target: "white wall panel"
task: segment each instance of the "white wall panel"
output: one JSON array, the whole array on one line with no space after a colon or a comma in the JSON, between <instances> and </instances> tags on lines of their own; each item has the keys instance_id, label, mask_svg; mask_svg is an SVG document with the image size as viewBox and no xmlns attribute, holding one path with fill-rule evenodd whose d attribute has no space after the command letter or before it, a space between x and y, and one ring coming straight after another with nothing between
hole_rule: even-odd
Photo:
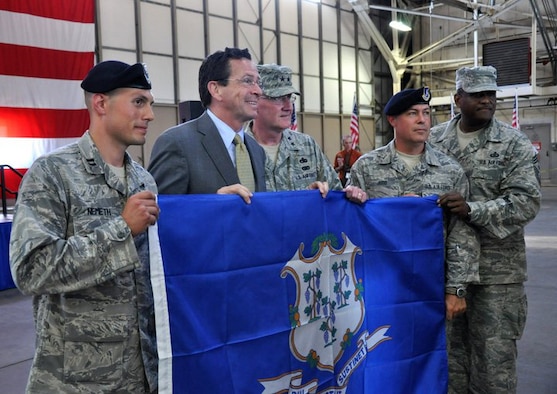
<instances>
[{"instance_id":1,"label":"white wall panel","mask_svg":"<svg viewBox=\"0 0 557 394\"><path fill-rule=\"evenodd\" d=\"M268 64L271 63L277 63L277 40L274 32L270 31L263 31L263 52L264 50L263 57L263 62Z\"/></svg>"},{"instance_id":2,"label":"white wall panel","mask_svg":"<svg viewBox=\"0 0 557 394\"><path fill-rule=\"evenodd\" d=\"M342 46L341 49L342 74L341 77L344 80L356 81L355 53L353 47Z\"/></svg>"},{"instance_id":3,"label":"white wall panel","mask_svg":"<svg viewBox=\"0 0 557 394\"><path fill-rule=\"evenodd\" d=\"M362 82L372 82L373 77L372 72L372 55L370 51L360 50L358 51L359 71L359 80Z\"/></svg>"},{"instance_id":4,"label":"white wall panel","mask_svg":"<svg viewBox=\"0 0 557 394\"><path fill-rule=\"evenodd\" d=\"M341 21L340 25L341 43L345 45L352 46L352 48L355 44L354 19L353 13L341 11L340 16Z\"/></svg>"},{"instance_id":5,"label":"white wall panel","mask_svg":"<svg viewBox=\"0 0 557 394\"><path fill-rule=\"evenodd\" d=\"M283 65L287 65L292 69L294 73L300 73L299 64L298 37L286 34L281 34L281 51L282 59L281 61Z\"/></svg>"},{"instance_id":6,"label":"white wall panel","mask_svg":"<svg viewBox=\"0 0 557 394\"><path fill-rule=\"evenodd\" d=\"M100 0L100 7L99 14L102 42L103 46L115 47L125 49L136 49L135 38L135 32L134 9L133 0L121 0L117 2L110 0Z\"/></svg>"},{"instance_id":7,"label":"white wall panel","mask_svg":"<svg viewBox=\"0 0 557 394\"><path fill-rule=\"evenodd\" d=\"M234 47L234 28L232 20L230 20L218 17L209 17L209 52L212 53L218 50L222 50L226 47Z\"/></svg>"},{"instance_id":8,"label":"white wall panel","mask_svg":"<svg viewBox=\"0 0 557 394\"><path fill-rule=\"evenodd\" d=\"M176 6L179 7L201 11L203 10L203 0L176 0Z\"/></svg>"},{"instance_id":9,"label":"white wall panel","mask_svg":"<svg viewBox=\"0 0 557 394\"><path fill-rule=\"evenodd\" d=\"M193 100L200 100L198 86L198 81L199 69L202 62L193 60L179 59L179 96L178 102Z\"/></svg>"},{"instance_id":10,"label":"white wall panel","mask_svg":"<svg viewBox=\"0 0 557 394\"><path fill-rule=\"evenodd\" d=\"M242 0L237 2L237 11L238 19L241 21L249 22L253 24L257 23L259 19L259 11L258 0Z\"/></svg>"},{"instance_id":11,"label":"white wall panel","mask_svg":"<svg viewBox=\"0 0 557 394\"><path fill-rule=\"evenodd\" d=\"M323 76L327 78L334 78L339 79L338 58L337 45L329 43L323 43Z\"/></svg>"},{"instance_id":12,"label":"white wall panel","mask_svg":"<svg viewBox=\"0 0 557 394\"><path fill-rule=\"evenodd\" d=\"M324 83L324 113L339 113L339 108L340 104L339 99L339 81L335 79L326 79L322 82Z\"/></svg>"},{"instance_id":13,"label":"white wall panel","mask_svg":"<svg viewBox=\"0 0 557 394\"><path fill-rule=\"evenodd\" d=\"M371 37L367 32L362 29L361 25L358 25L358 30L357 28L358 36L358 44L359 48L369 49L372 45L372 41Z\"/></svg>"},{"instance_id":14,"label":"white wall panel","mask_svg":"<svg viewBox=\"0 0 557 394\"><path fill-rule=\"evenodd\" d=\"M315 38L315 39L319 38L319 24L318 26L319 18L318 8L317 4L305 1L302 1L302 32L303 36L308 37Z\"/></svg>"},{"instance_id":15,"label":"white wall panel","mask_svg":"<svg viewBox=\"0 0 557 394\"><path fill-rule=\"evenodd\" d=\"M158 5L147 3L141 3L142 33L142 40L143 50L149 52L153 52L172 55L172 41L171 18L170 8L166 6Z\"/></svg>"},{"instance_id":16,"label":"white wall panel","mask_svg":"<svg viewBox=\"0 0 557 394\"><path fill-rule=\"evenodd\" d=\"M342 114L352 114L354 96L356 92L356 83L349 81L343 81L342 84L343 93L342 98L343 103Z\"/></svg>"},{"instance_id":17,"label":"white wall panel","mask_svg":"<svg viewBox=\"0 0 557 394\"><path fill-rule=\"evenodd\" d=\"M181 10L177 10L177 35L178 55L188 57L205 58L204 37L203 14L199 13Z\"/></svg>"},{"instance_id":18,"label":"white wall panel","mask_svg":"<svg viewBox=\"0 0 557 394\"><path fill-rule=\"evenodd\" d=\"M319 76L319 59L320 61L319 52L319 42L316 40L303 38L302 42L303 50L303 70L304 74L308 75Z\"/></svg>"},{"instance_id":19,"label":"white wall panel","mask_svg":"<svg viewBox=\"0 0 557 394\"><path fill-rule=\"evenodd\" d=\"M133 64L137 62L136 52L106 49L101 50L101 59L99 59L103 61L108 60L118 60L129 64Z\"/></svg>"},{"instance_id":20,"label":"white wall panel","mask_svg":"<svg viewBox=\"0 0 557 394\"><path fill-rule=\"evenodd\" d=\"M359 109L360 115L364 116L368 116L372 115L372 109L370 109L374 107L373 85L364 83L360 83L358 87L359 89L359 99L360 97L359 103L360 107Z\"/></svg>"},{"instance_id":21,"label":"white wall panel","mask_svg":"<svg viewBox=\"0 0 557 394\"><path fill-rule=\"evenodd\" d=\"M291 79L293 87L298 90L301 94L297 99L296 102L296 107L298 112L300 107L301 103L300 100L304 99L303 98L303 93L300 88L300 80L299 75L295 74L292 74ZM283 64L285 65L289 67L291 66L289 65Z\"/></svg>"},{"instance_id":22,"label":"white wall panel","mask_svg":"<svg viewBox=\"0 0 557 394\"><path fill-rule=\"evenodd\" d=\"M276 28L276 7L275 2L279 0L267 0L263 2L262 19L263 27L268 29L275 30Z\"/></svg>"},{"instance_id":23,"label":"white wall panel","mask_svg":"<svg viewBox=\"0 0 557 394\"><path fill-rule=\"evenodd\" d=\"M260 44L259 27L255 25L251 24L243 23L238 23L238 48L248 48L254 62L259 63L261 59L260 48Z\"/></svg>"},{"instance_id":24,"label":"white wall panel","mask_svg":"<svg viewBox=\"0 0 557 394\"><path fill-rule=\"evenodd\" d=\"M143 61L147 64L148 70L152 85L152 92L155 98L155 101L159 103L166 103L175 104L174 86L174 79L172 57L144 54Z\"/></svg>"},{"instance_id":25,"label":"white wall panel","mask_svg":"<svg viewBox=\"0 0 557 394\"><path fill-rule=\"evenodd\" d=\"M337 28L338 24L337 25L336 9L331 7L323 6L322 9L322 18L323 22L322 33L322 37L324 41L329 41L334 43L338 42L337 32Z\"/></svg>"},{"instance_id":26,"label":"white wall panel","mask_svg":"<svg viewBox=\"0 0 557 394\"><path fill-rule=\"evenodd\" d=\"M315 112L319 113L321 111L320 90L320 82L319 78L315 77L306 76L303 78L304 84L304 91L302 92L304 99L304 111L309 112Z\"/></svg>"},{"instance_id":27,"label":"white wall panel","mask_svg":"<svg viewBox=\"0 0 557 394\"><path fill-rule=\"evenodd\" d=\"M207 2L208 6L208 10L209 14L218 15L230 18L232 18L233 12L233 5L232 1L227 1L219 0L217 1L213 0Z\"/></svg>"},{"instance_id":28,"label":"white wall panel","mask_svg":"<svg viewBox=\"0 0 557 394\"><path fill-rule=\"evenodd\" d=\"M297 1L283 1L279 1L279 10L280 24L279 29L283 32L295 34L298 34L298 18Z\"/></svg>"}]
</instances>

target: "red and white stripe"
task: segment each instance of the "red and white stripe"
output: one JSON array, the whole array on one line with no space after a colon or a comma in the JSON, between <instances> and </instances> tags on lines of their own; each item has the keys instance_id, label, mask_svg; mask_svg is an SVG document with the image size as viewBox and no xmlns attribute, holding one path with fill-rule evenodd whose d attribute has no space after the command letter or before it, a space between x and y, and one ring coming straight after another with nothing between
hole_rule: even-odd
<instances>
[{"instance_id":1,"label":"red and white stripe","mask_svg":"<svg viewBox=\"0 0 557 394\"><path fill-rule=\"evenodd\" d=\"M94 63L95 33L94 16L94 0L1 0L0 8L0 164L7 164L24 172L37 157L76 140L87 129L89 120L80 83ZM7 179L9 189L17 188L17 180Z\"/></svg>"},{"instance_id":2,"label":"red and white stripe","mask_svg":"<svg viewBox=\"0 0 557 394\"><path fill-rule=\"evenodd\" d=\"M350 122L350 131L352 139L352 149L354 149L358 146L359 142L359 129L358 116L358 112L357 99L355 94L354 96L353 105L353 109Z\"/></svg>"},{"instance_id":3,"label":"red and white stripe","mask_svg":"<svg viewBox=\"0 0 557 394\"><path fill-rule=\"evenodd\" d=\"M518 129L520 129L518 113L518 99L517 92L515 92L515 97L513 109L512 118L512 127Z\"/></svg>"},{"instance_id":4,"label":"red and white stripe","mask_svg":"<svg viewBox=\"0 0 557 394\"><path fill-rule=\"evenodd\" d=\"M292 103L292 109L291 122L290 129L294 131L297 131L297 123L296 108L295 103Z\"/></svg>"}]
</instances>

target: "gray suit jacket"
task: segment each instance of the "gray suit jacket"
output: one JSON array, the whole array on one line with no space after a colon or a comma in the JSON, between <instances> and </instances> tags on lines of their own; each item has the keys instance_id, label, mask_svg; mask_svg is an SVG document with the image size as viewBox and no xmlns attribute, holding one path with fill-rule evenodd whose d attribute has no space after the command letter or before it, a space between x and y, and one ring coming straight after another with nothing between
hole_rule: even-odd
<instances>
[{"instance_id":1,"label":"gray suit jacket","mask_svg":"<svg viewBox=\"0 0 557 394\"><path fill-rule=\"evenodd\" d=\"M152 152L148 170L154 177L160 194L214 194L219 188L240 182L234 165L214 123L205 111L200 117L166 130L155 142ZM265 152L251 136L245 134L245 144L249 152L252 164L256 186L256 192L266 191L265 184Z\"/></svg>"}]
</instances>

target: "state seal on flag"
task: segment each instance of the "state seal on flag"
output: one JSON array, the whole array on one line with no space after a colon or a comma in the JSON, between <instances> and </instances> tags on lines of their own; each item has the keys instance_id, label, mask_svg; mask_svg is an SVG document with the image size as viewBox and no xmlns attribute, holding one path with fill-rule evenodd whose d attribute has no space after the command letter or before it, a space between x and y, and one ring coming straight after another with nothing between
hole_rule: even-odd
<instances>
[{"instance_id":1,"label":"state seal on flag","mask_svg":"<svg viewBox=\"0 0 557 394\"><path fill-rule=\"evenodd\" d=\"M299 360L322 370L333 370L335 362L341 357L345 349L362 325L365 312L363 297L363 285L357 278L355 272L355 257L362 250L355 245L343 234L344 246L340 249L335 249L328 238L318 243L319 248L316 254L308 258L303 256L303 243L280 273L283 278L288 274L292 276L296 282L297 294L295 306L290 308L290 317L292 325L290 336L290 347L293 355ZM343 318L337 318L340 312Z\"/></svg>"},{"instance_id":2,"label":"state seal on flag","mask_svg":"<svg viewBox=\"0 0 557 394\"><path fill-rule=\"evenodd\" d=\"M339 393L344 393L347 388L351 375L364 361L368 352L384 341L391 339L387 334L390 325L380 326L371 335L366 329L360 332L365 318L364 288L362 280L357 278L355 268L356 256L363 252L342 232L343 246L336 250L337 238L332 234L324 234L313 240L312 257L303 256L304 244L300 244L299 248L281 271L281 278L292 276L296 284L296 302L289 306L289 316L291 327L289 342L291 354L301 362L306 363L310 369L318 369L335 375L336 386L330 386ZM314 392L320 384L319 380L309 379L304 383L303 371L294 369L276 377L258 380L264 387L263 394L279 392L285 392L294 387L300 393ZM334 367L341 359L347 350L348 356L339 369Z\"/></svg>"}]
</instances>

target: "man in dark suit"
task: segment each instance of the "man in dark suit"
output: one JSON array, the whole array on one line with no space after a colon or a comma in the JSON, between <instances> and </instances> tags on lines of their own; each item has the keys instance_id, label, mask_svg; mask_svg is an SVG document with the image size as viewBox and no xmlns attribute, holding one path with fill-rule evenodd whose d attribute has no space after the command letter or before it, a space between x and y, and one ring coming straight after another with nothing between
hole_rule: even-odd
<instances>
[{"instance_id":1,"label":"man in dark suit","mask_svg":"<svg viewBox=\"0 0 557 394\"><path fill-rule=\"evenodd\" d=\"M166 130L156 141L153 148L148 169L157 183L160 194L238 194L249 204L253 191L265 191L265 152L251 136L244 134L243 125L257 115L258 99L262 92L260 86L258 71L247 49L227 48L223 51L217 51L204 60L199 71L199 90L201 101L207 110L198 118ZM250 186L242 185L235 164L236 158L234 138L237 134L249 151L251 166L253 170L254 190L250 190Z\"/></svg>"}]
</instances>

